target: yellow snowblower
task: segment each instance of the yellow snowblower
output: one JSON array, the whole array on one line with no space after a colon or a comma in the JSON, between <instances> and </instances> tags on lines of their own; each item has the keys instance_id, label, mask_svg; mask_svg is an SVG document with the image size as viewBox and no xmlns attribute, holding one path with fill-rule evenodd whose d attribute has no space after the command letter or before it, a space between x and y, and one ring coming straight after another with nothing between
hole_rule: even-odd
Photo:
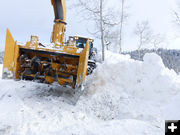
<instances>
[{"instance_id":1,"label":"yellow snowblower","mask_svg":"<svg viewBox=\"0 0 180 135\"><path fill-rule=\"evenodd\" d=\"M75 89L80 88L83 84L85 80L86 75L91 73L96 66L96 64L93 58L97 51L93 46L93 39L80 37L76 36L72 37L69 37L68 41L65 41L66 21L66 7L65 0L51 0L54 9L55 17L52 35L51 42L48 46L43 44L39 42L38 36L32 36L29 42L24 45L14 40L8 28L7 30L6 41L4 58L3 77L4 78L19 80L23 79L26 80L36 80L40 82L45 83L52 84L53 82L57 82L64 87L68 85Z\"/></svg>"}]
</instances>

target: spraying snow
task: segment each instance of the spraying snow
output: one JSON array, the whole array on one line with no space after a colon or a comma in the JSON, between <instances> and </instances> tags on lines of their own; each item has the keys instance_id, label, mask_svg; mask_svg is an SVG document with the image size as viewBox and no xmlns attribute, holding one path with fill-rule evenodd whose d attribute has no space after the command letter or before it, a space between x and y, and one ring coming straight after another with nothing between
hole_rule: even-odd
<instances>
[{"instance_id":1,"label":"spraying snow","mask_svg":"<svg viewBox=\"0 0 180 135\"><path fill-rule=\"evenodd\" d=\"M155 54L146 54L143 62L141 62L130 59L130 56L125 56L108 52L107 53L106 60L103 64L99 64L93 75L89 76L86 83L85 92L81 97L76 106L69 104L70 98L68 99L64 97L63 88L55 84L53 85L39 84L34 82L5 80L0 80L0 134L31 135L50 134L54 135L58 134L69 135L75 134L80 135L108 135L110 134L117 135L121 134L126 135L159 135L164 134L164 119L173 119L168 115L173 112L169 109L174 109L180 107L178 103L174 104L175 102L173 98L180 99L180 78L175 72L165 68L160 57ZM180 119L180 114L174 113L173 118L174 119Z\"/></svg>"}]
</instances>

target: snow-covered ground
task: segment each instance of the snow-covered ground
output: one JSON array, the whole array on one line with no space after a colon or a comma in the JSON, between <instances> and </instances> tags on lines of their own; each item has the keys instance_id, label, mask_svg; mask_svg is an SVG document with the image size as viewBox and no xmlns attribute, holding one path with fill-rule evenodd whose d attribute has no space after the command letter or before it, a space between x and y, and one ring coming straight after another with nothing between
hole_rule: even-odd
<instances>
[{"instance_id":1,"label":"snow-covered ground","mask_svg":"<svg viewBox=\"0 0 180 135\"><path fill-rule=\"evenodd\" d=\"M128 56L124 56L107 52L106 60L103 64L99 64L95 72L90 76L88 78L86 83L85 92L81 97L76 105L71 104L73 97L67 97L68 94L62 88L56 84L50 86L45 84L40 84L33 82L6 80L0 80L0 134L27 135L98 135L120 135L164 135L164 119L180 119L179 109L180 103L180 78L176 73L165 68L160 57L155 54L146 54L143 62L135 61Z\"/></svg>"}]
</instances>

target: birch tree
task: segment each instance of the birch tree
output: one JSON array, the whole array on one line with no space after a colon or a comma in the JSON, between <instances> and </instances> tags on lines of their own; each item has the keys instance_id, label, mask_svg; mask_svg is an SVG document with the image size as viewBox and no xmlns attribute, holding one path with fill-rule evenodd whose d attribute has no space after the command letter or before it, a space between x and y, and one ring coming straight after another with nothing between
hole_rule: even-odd
<instances>
[{"instance_id":1,"label":"birch tree","mask_svg":"<svg viewBox=\"0 0 180 135\"><path fill-rule=\"evenodd\" d=\"M135 34L138 38L138 48L137 48L139 55L139 59L141 56L140 51L144 45L146 45L150 43L152 39L152 34L153 36L152 32L153 34L151 27L150 29L149 23L148 21L144 21L140 23L137 23L135 30L134 34L135 32Z\"/></svg>"},{"instance_id":2,"label":"birch tree","mask_svg":"<svg viewBox=\"0 0 180 135\"><path fill-rule=\"evenodd\" d=\"M161 44L165 43L165 36L161 34L153 34L151 38L153 38L151 40L151 44L152 44L154 49L157 51L157 50L160 46Z\"/></svg>"},{"instance_id":3,"label":"birch tree","mask_svg":"<svg viewBox=\"0 0 180 135\"><path fill-rule=\"evenodd\" d=\"M173 11L174 18L174 22L179 28L180 26L180 3L178 1L177 4L177 9Z\"/></svg>"},{"instance_id":4,"label":"birch tree","mask_svg":"<svg viewBox=\"0 0 180 135\"><path fill-rule=\"evenodd\" d=\"M111 43L109 39L112 37L110 29L120 24L118 20L118 17L116 17L117 13L112 8L108 8L108 2L110 1L104 0L78 0L76 6L80 8L80 12L81 12L83 16L85 21L89 21L90 20L95 24L95 28L94 32L90 31L90 33L94 35L95 37L100 39L101 40L102 52L102 59L104 62L105 58L105 49L109 49L109 47Z\"/></svg>"},{"instance_id":5,"label":"birch tree","mask_svg":"<svg viewBox=\"0 0 180 135\"><path fill-rule=\"evenodd\" d=\"M124 22L125 18L124 11L124 5L125 1L123 0L121 0L121 16L120 20L121 18L120 23L120 33L119 38L120 36L119 45L120 48L119 53L123 52L122 51L122 35Z\"/></svg>"},{"instance_id":6,"label":"birch tree","mask_svg":"<svg viewBox=\"0 0 180 135\"><path fill-rule=\"evenodd\" d=\"M100 0L100 10L99 8L100 14L100 23L99 21L100 25L101 38L102 50L102 59L104 62L105 58L105 45L104 32L105 30L104 25L105 23L103 19L103 6L104 0Z\"/></svg>"}]
</instances>

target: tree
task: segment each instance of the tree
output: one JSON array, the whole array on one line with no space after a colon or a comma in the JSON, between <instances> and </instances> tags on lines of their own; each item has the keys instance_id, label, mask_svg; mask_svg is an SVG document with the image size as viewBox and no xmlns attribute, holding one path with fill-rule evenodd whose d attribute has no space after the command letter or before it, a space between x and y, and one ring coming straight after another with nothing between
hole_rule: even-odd
<instances>
[{"instance_id":1,"label":"tree","mask_svg":"<svg viewBox=\"0 0 180 135\"><path fill-rule=\"evenodd\" d=\"M116 11L114 11L111 7L111 10L108 6L108 2L110 1L104 0L78 0L76 6L80 8L81 13L83 13L84 20L92 20L95 25L96 31L94 32L89 32L92 34L97 38L98 38L101 40L102 52L102 59L104 62L105 58L105 49L109 49L109 47L111 43L111 29L115 26L119 25L120 24L117 17L116 16Z\"/></svg>"},{"instance_id":2,"label":"tree","mask_svg":"<svg viewBox=\"0 0 180 135\"><path fill-rule=\"evenodd\" d=\"M121 18L120 23L120 31L119 38L120 36L119 42L119 46L120 48L119 53L123 52L122 51L122 36L123 30L124 26L123 28L124 24L125 18L127 18L127 15L125 15L125 10L124 12L125 8L124 6L125 4L125 0L121 0L121 16L120 20Z\"/></svg>"},{"instance_id":3,"label":"tree","mask_svg":"<svg viewBox=\"0 0 180 135\"><path fill-rule=\"evenodd\" d=\"M164 35L158 34L154 34L152 35L151 44L152 44L154 49L156 50L160 47L158 46L162 44L163 42L164 44L165 39Z\"/></svg>"},{"instance_id":4,"label":"tree","mask_svg":"<svg viewBox=\"0 0 180 135\"><path fill-rule=\"evenodd\" d=\"M177 6L178 6L176 10L173 11L174 17L174 22L179 28L180 26L180 3L178 1Z\"/></svg>"},{"instance_id":5,"label":"tree","mask_svg":"<svg viewBox=\"0 0 180 135\"><path fill-rule=\"evenodd\" d=\"M147 49L147 45L151 45L148 47L155 48L153 49L157 50L161 44L165 42L165 36L159 33L159 34L154 33L151 27L150 26L148 21L142 21L141 23L137 23L135 30L134 34L135 32L135 34L138 38L138 46L137 51L138 49L139 59L141 56L141 50L145 45L146 47Z\"/></svg>"},{"instance_id":6,"label":"tree","mask_svg":"<svg viewBox=\"0 0 180 135\"><path fill-rule=\"evenodd\" d=\"M104 25L105 23L103 19L103 4L104 0L100 0L100 10L99 8L100 12L100 23L99 21L100 25L101 38L102 50L102 59L104 62L105 58L105 45L104 32L105 30Z\"/></svg>"},{"instance_id":7,"label":"tree","mask_svg":"<svg viewBox=\"0 0 180 135\"><path fill-rule=\"evenodd\" d=\"M144 45L146 45L150 43L151 42L153 33L151 27L150 29L149 23L148 21L144 21L140 23L137 23L135 30L135 32L134 32L136 36L137 36L139 41L137 42L139 42L138 45L138 50L137 48L139 55L139 59L141 56L140 51Z\"/></svg>"},{"instance_id":8,"label":"tree","mask_svg":"<svg viewBox=\"0 0 180 135\"><path fill-rule=\"evenodd\" d=\"M174 21L176 25L180 26L180 17L178 12L176 11L174 11L174 17L175 15L174 19L175 17L175 21Z\"/></svg>"}]
</instances>

